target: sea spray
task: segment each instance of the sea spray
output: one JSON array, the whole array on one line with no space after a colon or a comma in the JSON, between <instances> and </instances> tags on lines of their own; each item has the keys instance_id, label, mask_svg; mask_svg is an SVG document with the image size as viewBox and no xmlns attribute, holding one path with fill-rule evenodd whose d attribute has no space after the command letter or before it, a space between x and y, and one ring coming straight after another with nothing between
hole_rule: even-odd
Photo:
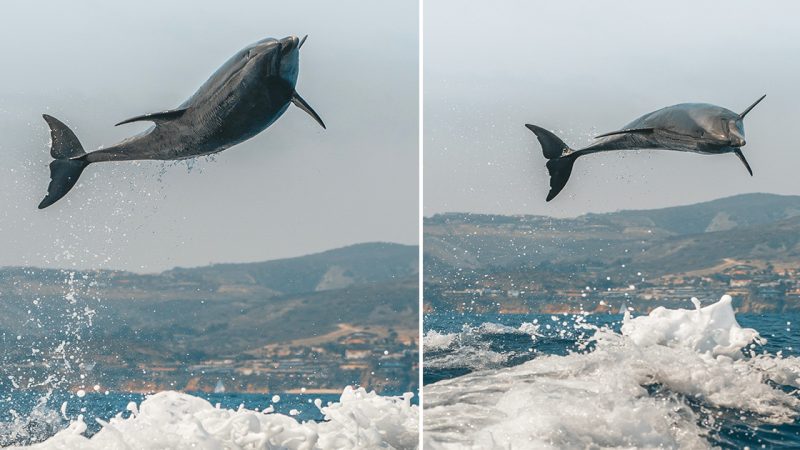
<instances>
[{"instance_id":1,"label":"sea spray","mask_svg":"<svg viewBox=\"0 0 800 450\"><path fill-rule=\"evenodd\" d=\"M752 439L751 443L780 442L796 430L800 403L795 387L800 379L800 362L797 358L760 352L764 341L755 329L742 327L737 323L729 298L724 297L718 303L702 308L669 310L657 308L650 315L624 319L621 333L603 325L587 335L582 347L573 339L572 349L562 355L537 353L527 362L500 369L481 370L424 386L426 449L519 448L710 448L720 444L735 446L739 442L732 429L744 429L767 440ZM556 318L560 330L543 330L540 334L553 333L553 339L538 338L534 345L539 349L563 340L558 332L575 326L564 326L561 316Z\"/></svg>"},{"instance_id":2,"label":"sea spray","mask_svg":"<svg viewBox=\"0 0 800 450\"><path fill-rule=\"evenodd\" d=\"M47 405L54 392L74 392L91 389L103 375L95 373L95 356L105 343L94 337L94 320L104 314L102 288L98 283L99 268L127 264L120 249L131 244L131 228L140 229L158 209L158 202L150 201L151 197L165 195L165 183L151 183L144 190L141 183L145 178L151 181L155 177L131 168L112 166L108 177L91 174L94 182L108 180L108 186L97 186L83 193L79 198L67 199L57 217L47 221L46 233L39 238L48 241L48 250L27 256L22 261L25 265L55 266L63 269L48 269L31 267L6 269L4 276L14 279L13 290L0 293L0 300L5 301L16 315L0 333L0 344L4 350L0 356L0 390L6 398L0 399L0 437L7 442L33 442L47 438L69 423L56 412L50 411ZM24 192L41 192L41 161L29 161L18 176ZM5 216L0 228L29 228L25 212L14 216ZM32 410L25 408L24 401L17 405L16 398L38 396L41 404ZM109 212L100 219L86 211L104 208ZM119 321L114 317L102 317L107 321ZM15 408L26 413L14 415ZM16 270L25 271L17 277ZM27 259L36 256L35 262Z\"/></svg>"},{"instance_id":3,"label":"sea spray","mask_svg":"<svg viewBox=\"0 0 800 450\"><path fill-rule=\"evenodd\" d=\"M102 429L89 439L85 435L87 426L81 417L71 423L68 427L44 442L26 448L43 450L72 448L91 449L154 448L191 448L221 449L225 448L309 450L336 449L415 449L418 445L418 407L411 404L412 393L394 397L381 396L363 389L347 387L343 391L339 401L323 407L321 402L314 402L326 419L321 422L300 422L288 415L260 412L243 408L233 409L217 408L204 399L187 394L170 391L161 392L148 397L141 403L136 414L120 415L101 423Z\"/></svg>"},{"instance_id":4,"label":"sea spray","mask_svg":"<svg viewBox=\"0 0 800 450\"><path fill-rule=\"evenodd\" d=\"M59 292L46 291L42 284L21 282L16 286L20 291L29 293L26 309L20 312L24 318L14 339L4 339L3 363L0 367L0 390L7 395L0 400L0 445L37 442L50 436L67 424L58 412L48 407L48 402L56 390L78 391L94 379L94 362L87 357L87 345L91 338L93 321L99 304L95 291L96 285L89 274L70 270L23 269L28 273L36 271L39 277L56 278L61 282ZM33 393L38 398L33 409L24 408L23 392L27 398Z\"/></svg>"},{"instance_id":5,"label":"sea spray","mask_svg":"<svg viewBox=\"0 0 800 450\"><path fill-rule=\"evenodd\" d=\"M640 346L662 345L673 347L679 346L690 349L699 354L705 354L713 357L724 356L737 359L742 356L742 350L750 343L765 344L766 340L760 337L756 330L741 327L736 320L732 305L732 297L725 294L719 302L701 308L698 298L691 298L696 310L677 309L673 310L662 307L655 308L649 315L632 319L629 311L625 311L621 333Z\"/></svg>"},{"instance_id":6,"label":"sea spray","mask_svg":"<svg viewBox=\"0 0 800 450\"><path fill-rule=\"evenodd\" d=\"M440 333L434 330L428 331L423 337L423 348L428 355L426 359L426 366L433 368L450 368L465 367L471 369L499 368L515 355L513 353L501 352L491 348L490 344L482 338L486 336L508 334L523 336L530 339L531 347L539 331L538 325L533 323L524 323L517 327L511 327L500 324L486 322L477 326L463 325L460 333Z\"/></svg>"}]
</instances>

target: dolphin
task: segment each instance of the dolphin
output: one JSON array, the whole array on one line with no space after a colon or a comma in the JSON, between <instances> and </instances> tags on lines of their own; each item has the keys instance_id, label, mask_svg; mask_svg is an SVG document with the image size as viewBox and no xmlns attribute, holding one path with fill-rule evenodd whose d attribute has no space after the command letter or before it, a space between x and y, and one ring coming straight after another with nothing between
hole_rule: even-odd
<instances>
[{"instance_id":1,"label":"dolphin","mask_svg":"<svg viewBox=\"0 0 800 450\"><path fill-rule=\"evenodd\" d=\"M51 179L47 194L38 207L42 209L50 206L68 193L88 165L98 162L140 160L178 160L216 153L249 139L260 133L276 121L292 103L310 115L325 129L322 119L296 91L299 66L299 51L307 37L290 36L279 40L272 38L263 39L239 51L224 64L187 100L175 109L137 116L118 123L119 125L140 121L151 121L155 125L141 134L129 138L111 147L86 153L75 134L62 122L50 115L43 115L51 130L51 156L55 159L50 163Z\"/></svg>"},{"instance_id":2,"label":"dolphin","mask_svg":"<svg viewBox=\"0 0 800 450\"><path fill-rule=\"evenodd\" d=\"M753 172L740 148L746 144L743 123L744 117L767 96L763 95L740 114L719 106L702 103L687 103L670 106L644 115L626 125L622 129L599 135L596 142L582 149L574 150L569 147L553 133L535 125L525 124L535 134L542 148L544 156L548 159L546 166L550 176L550 190L545 201L550 201L558 195L567 183L575 161L578 157L594 153L619 150L654 149L690 152L705 154L716 154L735 153L752 176Z\"/></svg>"}]
</instances>

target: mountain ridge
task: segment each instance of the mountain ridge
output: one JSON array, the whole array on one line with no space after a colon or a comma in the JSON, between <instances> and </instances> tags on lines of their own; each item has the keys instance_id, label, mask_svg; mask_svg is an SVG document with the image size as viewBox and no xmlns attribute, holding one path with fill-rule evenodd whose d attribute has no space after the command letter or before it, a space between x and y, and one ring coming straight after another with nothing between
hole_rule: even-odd
<instances>
[{"instance_id":1,"label":"mountain ridge","mask_svg":"<svg viewBox=\"0 0 800 450\"><path fill-rule=\"evenodd\" d=\"M800 223L794 219L800 216L800 196L760 194L739 195L696 204L646 210L630 210L599 214L591 213L568 219L545 216L521 215L516 216L448 213L426 218L424 224L424 260L436 270L441 265L464 269L477 269L482 267L539 264L543 262L573 262L596 258L635 259L631 251L645 251L658 242L665 250L669 243L686 245L704 240L711 239L726 245L737 245L730 239L724 239L725 234L712 234L729 232L744 244L747 229L752 233L768 231L772 239L792 247L796 244L790 234L795 227L800 234ZM785 259L800 257L800 250L790 253L783 252L779 255ZM431 273L426 266L426 277ZM740 252L739 257L749 256ZM751 250L756 246L747 244Z\"/></svg>"},{"instance_id":2,"label":"mountain ridge","mask_svg":"<svg viewBox=\"0 0 800 450\"><path fill-rule=\"evenodd\" d=\"M0 266L0 283L11 278L38 278L44 282L55 283L70 277L77 279L89 277L106 287L120 287L124 284L138 284L144 286L158 285L167 291L176 289L185 290L187 286L193 286L202 290L220 290L226 286L257 290L262 294L280 295L346 287L355 284L389 281L405 277L413 277L418 273L417 260L418 246L383 242L370 242L356 244L301 256L246 263L223 263L187 268L178 267L160 272L143 274L129 271L109 269L89 270L46 268L31 266ZM332 283L325 278L333 272L340 273L346 280Z\"/></svg>"},{"instance_id":3,"label":"mountain ridge","mask_svg":"<svg viewBox=\"0 0 800 450\"><path fill-rule=\"evenodd\" d=\"M400 305L405 312L412 310L417 298L418 247L392 243L364 243L299 257L260 262L203 266L198 268L172 269L156 274L141 274L113 270L80 271L26 267L0 267L0 328L16 335L48 333L48 327L31 328L26 325L35 311L56 315L72 309L71 304L82 303L104 312L94 318L94 331L102 334L117 327L126 327L133 330L167 330L178 325L196 328L199 337L210 324L228 320L245 320L252 329L270 322L269 306L290 315L293 309L300 308L302 317L314 317L315 323L328 331L334 323L366 321L365 323L385 324L385 319L369 315L372 310ZM416 328L416 312L398 315L397 323L408 328ZM342 310L326 314L316 306L306 303L312 299ZM293 330L276 323L269 326L275 329ZM255 310L263 313L249 316L243 312ZM270 330L270 335L278 339L280 334ZM368 295L377 296L370 303ZM193 319L185 324L189 313ZM366 307L366 314L357 309ZM292 339L300 336L293 332Z\"/></svg>"}]
</instances>

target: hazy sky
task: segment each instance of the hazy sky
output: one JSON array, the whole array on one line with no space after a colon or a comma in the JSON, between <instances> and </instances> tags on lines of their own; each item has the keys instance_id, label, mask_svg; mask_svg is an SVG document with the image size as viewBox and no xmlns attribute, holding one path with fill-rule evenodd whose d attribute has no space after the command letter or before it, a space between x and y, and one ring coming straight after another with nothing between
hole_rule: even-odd
<instances>
[{"instance_id":1,"label":"hazy sky","mask_svg":"<svg viewBox=\"0 0 800 450\"><path fill-rule=\"evenodd\" d=\"M517 214L577 215L583 212L655 207L690 203L747 192L800 193L800 135L800 2L693 1L647 2L635 1L521 1L471 2L441 0L424 2L424 162L425 216L449 210ZM554 131L573 147L585 146L595 134L617 129L642 114L680 102L709 102L740 112L764 93L769 95L744 120L748 144L743 149L756 175L751 178L735 155L707 156L670 152L605 153L579 159L564 191L551 203L544 202L549 188L545 161L534 135L522 125L530 122Z\"/></svg>"},{"instance_id":2,"label":"hazy sky","mask_svg":"<svg viewBox=\"0 0 800 450\"><path fill-rule=\"evenodd\" d=\"M418 9L415 1L384 2L362 1L186 1L105 2L4 1L0 18L0 54L3 62L0 90L0 265L29 265L121 268L149 272L177 266L262 260L299 255L364 241L418 242ZM40 114L47 112L70 125L88 151L113 144L150 126L147 122L114 128L113 124L132 116L174 108L191 95L232 54L256 40L291 35L310 35L302 50L298 92L314 107L329 128L325 132L303 111L293 106L268 130L249 141L218 154L213 161L167 164L157 162L96 164L85 171L80 184L61 201L42 212L35 208L48 189L49 132Z\"/></svg>"}]
</instances>

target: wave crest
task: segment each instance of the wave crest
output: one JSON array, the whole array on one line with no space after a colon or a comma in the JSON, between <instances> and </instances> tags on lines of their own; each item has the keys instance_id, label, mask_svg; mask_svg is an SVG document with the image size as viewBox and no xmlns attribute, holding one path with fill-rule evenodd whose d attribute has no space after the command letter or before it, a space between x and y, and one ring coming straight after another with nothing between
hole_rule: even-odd
<instances>
[{"instance_id":1,"label":"wave crest","mask_svg":"<svg viewBox=\"0 0 800 450\"><path fill-rule=\"evenodd\" d=\"M214 407L206 400L184 393L166 391L150 396L126 419L119 415L108 422L101 422L102 429L90 438L85 437L86 425L81 417L66 428L44 442L25 448L42 450L71 448L92 449L153 448L224 448L309 450L343 448L354 449L416 449L418 440L418 407L411 404L412 393L397 397L381 396L363 389L346 387L338 402L323 407L320 402L315 403L325 416L324 422L300 422L289 416L273 413L267 414L242 408L235 410Z\"/></svg>"},{"instance_id":2,"label":"wave crest","mask_svg":"<svg viewBox=\"0 0 800 450\"><path fill-rule=\"evenodd\" d=\"M495 370L483 370L425 386L425 448L443 449L514 448L518 447L547 449L568 448L711 448L707 437L719 421L730 417L753 425L793 423L800 410L798 392L784 386L796 386L800 379L800 360L774 355L749 356L743 349L763 341L755 330L739 327L728 296L713 305L693 310L659 308L647 316L625 319L621 334L605 328L598 329L590 339L594 345L586 352L541 356L516 366Z\"/></svg>"}]
</instances>

